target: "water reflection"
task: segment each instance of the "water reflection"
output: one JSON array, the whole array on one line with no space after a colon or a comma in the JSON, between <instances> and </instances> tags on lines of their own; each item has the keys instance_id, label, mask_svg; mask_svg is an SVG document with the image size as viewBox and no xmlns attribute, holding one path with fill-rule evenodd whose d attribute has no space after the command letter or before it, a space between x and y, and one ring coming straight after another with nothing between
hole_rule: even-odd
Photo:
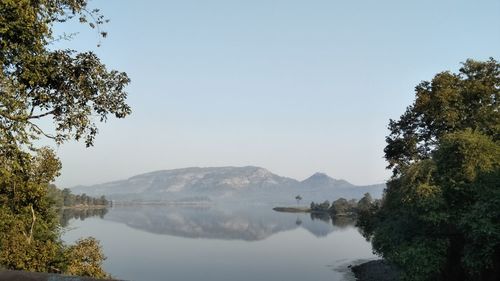
<instances>
[{"instance_id":1,"label":"water reflection","mask_svg":"<svg viewBox=\"0 0 500 281\"><path fill-rule=\"evenodd\" d=\"M82 221L84 215L72 220L69 229L64 236L64 241L71 243L82 237L92 236L101 241L106 255L105 269L118 279L147 281L152 280L181 280L201 280L210 281L233 280L249 281L260 280L280 280L297 281L313 279L319 281L336 281L345 280L345 273L334 269L342 265L346 266L352 260L372 258L371 246L352 225L352 221L345 218L337 218L333 220L327 216L307 213L281 213L273 211L271 206L247 207L237 206L187 207L151 206L114 206L100 219L96 217Z\"/></svg>"},{"instance_id":2,"label":"water reflection","mask_svg":"<svg viewBox=\"0 0 500 281\"><path fill-rule=\"evenodd\" d=\"M86 209L64 209L60 210L59 214L60 218L60 223L62 227L66 227L68 226L71 219L78 219L83 221L87 218L92 217L99 216L97 217L103 218L107 214L108 210L107 208L90 208Z\"/></svg>"},{"instance_id":3,"label":"water reflection","mask_svg":"<svg viewBox=\"0 0 500 281\"><path fill-rule=\"evenodd\" d=\"M323 221L327 223L330 223L331 219L330 215L326 213L310 213L310 216L311 220L319 220Z\"/></svg>"},{"instance_id":4,"label":"water reflection","mask_svg":"<svg viewBox=\"0 0 500 281\"><path fill-rule=\"evenodd\" d=\"M270 207L224 208L220 208L208 206L153 206L143 205L141 206L127 206L115 207L109 210L91 210L81 213L74 213L65 217L67 225L67 218L76 218L83 219L92 215L97 215L107 220L125 224L130 227L151 233L190 238L256 241L263 240L277 233L300 228L305 229L317 237L324 237L336 230L355 224L352 220L343 218L339 219L333 219L327 214L294 214L274 212Z\"/></svg>"},{"instance_id":5,"label":"water reflection","mask_svg":"<svg viewBox=\"0 0 500 281\"><path fill-rule=\"evenodd\" d=\"M356 222L354 218L350 217L342 216L338 216L340 217L333 217L332 220L333 225L334 225L340 228L345 228L354 226Z\"/></svg>"}]
</instances>

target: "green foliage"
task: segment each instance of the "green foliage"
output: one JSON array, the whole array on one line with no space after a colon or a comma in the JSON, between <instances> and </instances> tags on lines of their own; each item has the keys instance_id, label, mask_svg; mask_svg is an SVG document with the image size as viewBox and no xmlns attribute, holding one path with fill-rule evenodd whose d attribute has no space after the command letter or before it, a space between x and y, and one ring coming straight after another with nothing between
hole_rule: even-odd
<instances>
[{"instance_id":1,"label":"green foliage","mask_svg":"<svg viewBox=\"0 0 500 281\"><path fill-rule=\"evenodd\" d=\"M373 198L372 198L370 193L365 193L362 199L359 200L356 205L357 205L358 212L359 211L368 211L371 207L373 203Z\"/></svg>"},{"instance_id":2,"label":"green foliage","mask_svg":"<svg viewBox=\"0 0 500 281\"><path fill-rule=\"evenodd\" d=\"M422 82L416 89L417 100L399 120L390 122L391 135L387 138L386 157L395 174L389 183L381 205L374 205L367 211L361 213L358 223L366 237L371 240L375 251L403 269L403 280L498 280L500 276L500 177L500 126L498 100L500 88L499 64L492 59L486 62L467 61L458 74L440 73L430 82Z\"/></svg>"},{"instance_id":3,"label":"green foliage","mask_svg":"<svg viewBox=\"0 0 500 281\"><path fill-rule=\"evenodd\" d=\"M331 203L327 199L325 202L318 204L312 201L310 205L310 209L312 212L329 213L332 217L339 216L356 216L360 212L367 212L372 209L374 205L378 205L380 200L373 200L370 193L366 193L363 198L358 201L355 199L347 200L344 198L339 198Z\"/></svg>"},{"instance_id":4,"label":"green foliage","mask_svg":"<svg viewBox=\"0 0 500 281\"><path fill-rule=\"evenodd\" d=\"M498 137L500 126L500 112L498 108L498 100L500 96L500 68L498 62L492 58L485 62L467 60L457 74L448 72L439 73L430 81L424 81L415 87L416 100L398 120L390 120L389 127L390 133L386 140L385 156L395 175L402 172L405 167L416 161L430 157L441 137L448 133L464 130L468 128L490 136Z\"/></svg>"},{"instance_id":5,"label":"green foliage","mask_svg":"<svg viewBox=\"0 0 500 281\"><path fill-rule=\"evenodd\" d=\"M54 271L60 266L58 258L63 249L62 245L59 240L59 232L56 213L51 206L51 202L47 195L48 180L58 173L59 162L50 149L42 148L36 156L20 151L10 159L0 155L0 181L0 239L0 264L13 269L40 271ZM38 165L39 162L46 162L47 166Z\"/></svg>"},{"instance_id":6,"label":"green foliage","mask_svg":"<svg viewBox=\"0 0 500 281\"><path fill-rule=\"evenodd\" d=\"M97 198L92 197L85 194L77 195L71 193L71 190L66 188L62 190L58 189L54 184L48 186L48 195L53 202L55 206L60 207L58 208L80 206L84 207L97 206L106 206L111 203L107 200L106 200L105 196L101 196Z\"/></svg>"},{"instance_id":7,"label":"green foliage","mask_svg":"<svg viewBox=\"0 0 500 281\"><path fill-rule=\"evenodd\" d=\"M65 257L68 262L66 270L67 274L82 276L88 276L98 278L109 278L110 276L102 270L102 263L106 258L103 253L98 241L93 238L79 239L75 245L70 246L66 251Z\"/></svg>"},{"instance_id":8,"label":"green foliage","mask_svg":"<svg viewBox=\"0 0 500 281\"><path fill-rule=\"evenodd\" d=\"M120 119L131 113L125 101L127 95L123 88L130 82L127 74L116 71L108 71L96 55L91 52L79 53L73 50L54 50L48 46L55 40L52 30L54 24L63 23L74 17L79 17L81 22L87 22L87 15L94 19L91 26L100 30L100 25L105 22L98 10L87 11L87 0L5 0L0 3L0 63L3 70L0 74L0 141L6 144L31 144L32 140L42 135L52 138L61 143L72 138L78 140L83 138L88 146L92 145L97 132L96 121L105 121L109 113ZM52 134L45 132L35 122L42 118L51 118L55 128Z\"/></svg>"},{"instance_id":9,"label":"green foliage","mask_svg":"<svg viewBox=\"0 0 500 281\"><path fill-rule=\"evenodd\" d=\"M106 21L97 9L89 10L87 6L88 0L1 0L0 5L0 78L0 264L7 268L35 271L75 273L98 277L106 277L100 266L103 258L98 245L94 240L84 240L74 246L66 247L60 240L60 227L57 219L56 208L64 205L77 203L88 204L93 200L86 196L77 199L70 196L66 190L60 195L50 184L59 173L61 164L51 149L34 147L34 140L43 137L52 138L59 144L71 139L84 140L87 146L91 146L97 133L96 123L106 121L109 114L121 119L132 112L125 102L127 95L124 89L130 80L125 73L107 69L97 56L91 52L80 53L73 50L58 50L51 44L58 40L71 39L68 35L59 36L53 35L53 26L74 19L88 25L104 37L108 34L100 29ZM53 128L42 127L37 122L42 119L52 120Z\"/></svg>"},{"instance_id":10,"label":"green foliage","mask_svg":"<svg viewBox=\"0 0 500 281\"><path fill-rule=\"evenodd\" d=\"M331 207L329 211L334 216L355 216L359 212L358 203L355 199L347 200L343 198L339 198L333 202ZM371 195L368 193L366 193L364 198L366 199L364 200L371 200Z\"/></svg>"},{"instance_id":11,"label":"green foliage","mask_svg":"<svg viewBox=\"0 0 500 281\"><path fill-rule=\"evenodd\" d=\"M4 266L11 269L32 271L45 272L57 272L60 265L60 257L62 253L62 248L60 243L50 240L35 239L28 243L25 234L17 230L16 227L23 228L24 224L20 221L15 221L17 222L9 225L10 229L3 233L1 239L0 263Z\"/></svg>"},{"instance_id":12,"label":"green foliage","mask_svg":"<svg viewBox=\"0 0 500 281\"><path fill-rule=\"evenodd\" d=\"M311 211L320 212L328 212L328 211L330 207L330 202L327 200L322 203L318 204L311 202L310 209L311 207Z\"/></svg>"},{"instance_id":13,"label":"green foliage","mask_svg":"<svg viewBox=\"0 0 500 281\"><path fill-rule=\"evenodd\" d=\"M381 200L376 200L372 202L369 208L363 209L358 210L358 216L356 221L356 225L361 234L369 241L374 231L376 220L376 215L379 211L381 207Z\"/></svg>"}]
</instances>

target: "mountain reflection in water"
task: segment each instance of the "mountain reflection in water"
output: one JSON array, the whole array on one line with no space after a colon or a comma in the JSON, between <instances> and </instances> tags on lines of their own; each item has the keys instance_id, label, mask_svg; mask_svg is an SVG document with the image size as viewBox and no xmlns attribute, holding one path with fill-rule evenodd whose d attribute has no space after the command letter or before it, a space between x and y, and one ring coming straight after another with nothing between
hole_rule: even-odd
<instances>
[{"instance_id":1,"label":"mountain reflection in water","mask_svg":"<svg viewBox=\"0 0 500 281\"><path fill-rule=\"evenodd\" d=\"M313 279L317 281L343 281L349 279L347 265L356 260L374 258L371 246L353 225L352 221L341 219L332 220L329 216L313 215L306 213L283 213L272 211L273 206L256 205L252 206L221 205L199 206L171 206L158 205L143 205L115 206L109 209L102 219L96 216L83 220L81 215L78 219L70 220L68 229L63 238L65 242L71 243L83 237L92 236L99 240L108 259L104 263L105 269L117 279L146 281L167 280L177 281L194 280L216 281L235 280L245 281L264 280L278 280L297 281Z\"/></svg>"},{"instance_id":2,"label":"mountain reflection in water","mask_svg":"<svg viewBox=\"0 0 500 281\"><path fill-rule=\"evenodd\" d=\"M244 208L235 208L211 206L169 206L147 205L136 205L132 206L120 206L112 208L103 213L87 212L88 216L98 215L107 220L125 224L130 227L152 233L166 235L191 238L199 238L229 240L259 241L267 238L276 233L300 228L304 228L317 237L324 237L334 231L353 225L353 221L347 218L343 218L332 220L327 214L316 214L296 213L292 214L273 212L270 206L255 206ZM78 218L82 219L84 214L80 213Z\"/></svg>"}]
</instances>

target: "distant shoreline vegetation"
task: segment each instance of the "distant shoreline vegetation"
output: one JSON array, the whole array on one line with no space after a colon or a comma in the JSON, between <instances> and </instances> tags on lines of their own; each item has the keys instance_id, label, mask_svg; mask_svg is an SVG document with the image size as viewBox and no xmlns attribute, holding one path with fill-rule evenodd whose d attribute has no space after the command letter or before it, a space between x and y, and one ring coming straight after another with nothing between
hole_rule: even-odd
<instances>
[{"instance_id":1,"label":"distant shoreline vegetation","mask_svg":"<svg viewBox=\"0 0 500 281\"><path fill-rule=\"evenodd\" d=\"M352 199L348 200L342 197L336 200L331 203L327 200L322 203L311 202L309 207L298 206L296 207L277 207L273 208L274 211L283 212L288 212L295 213L299 212L312 213L317 213L328 214L333 217L336 216L340 216L357 217L361 213L365 213L370 211L374 206L378 206L380 203L380 199L373 199L370 193L366 193L360 200Z\"/></svg>"},{"instance_id":2,"label":"distant shoreline vegetation","mask_svg":"<svg viewBox=\"0 0 500 281\"><path fill-rule=\"evenodd\" d=\"M70 189L66 188L61 190L51 183L48 188L48 197L53 203L53 205L59 217L60 226L64 227L68 226L71 219L78 219L82 220L89 217L98 216L102 218L108 212L107 208L112 206L112 202L107 200L104 196L96 197L92 197L85 194L73 194Z\"/></svg>"},{"instance_id":3,"label":"distant shoreline vegetation","mask_svg":"<svg viewBox=\"0 0 500 281\"><path fill-rule=\"evenodd\" d=\"M112 205L112 202L107 200L105 196L95 197L89 196L85 194L73 194L70 189L67 188L60 190L53 184L48 187L48 197L53 201L54 205L57 209L88 209L105 208Z\"/></svg>"}]
</instances>

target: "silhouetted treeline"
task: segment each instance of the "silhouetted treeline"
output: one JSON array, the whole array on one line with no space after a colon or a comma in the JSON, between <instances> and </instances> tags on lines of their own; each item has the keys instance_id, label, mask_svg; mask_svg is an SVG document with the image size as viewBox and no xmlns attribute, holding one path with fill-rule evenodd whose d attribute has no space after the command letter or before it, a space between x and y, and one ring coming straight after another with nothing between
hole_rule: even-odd
<instances>
[{"instance_id":1,"label":"silhouetted treeline","mask_svg":"<svg viewBox=\"0 0 500 281\"><path fill-rule=\"evenodd\" d=\"M333 216L348 216L357 215L358 213L368 211L374 204L378 204L380 200L373 200L370 193L366 193L363 198L358 201L355 199L348 200L344 198L340 198L336 200L331 203L327 200L322 203L311 202L310 206L311 212L328 213Z\"/></svg>"},{"instance_id":2,"label":"silhouetted treeline","mask_svg":"<svg viewBox=\"0 0 500 281\"><path fill-rule=\"evenodd\" d=\"M66 188L62 190L58 189L55 185L49 185L49 196L54 202L56 206L60 208L64 207L83 206L105 206L110 205L110 202L103 196L97 198L89 196L85 194L77 195L73 194L70 189Z\"/></svg>"}]
</instances>

